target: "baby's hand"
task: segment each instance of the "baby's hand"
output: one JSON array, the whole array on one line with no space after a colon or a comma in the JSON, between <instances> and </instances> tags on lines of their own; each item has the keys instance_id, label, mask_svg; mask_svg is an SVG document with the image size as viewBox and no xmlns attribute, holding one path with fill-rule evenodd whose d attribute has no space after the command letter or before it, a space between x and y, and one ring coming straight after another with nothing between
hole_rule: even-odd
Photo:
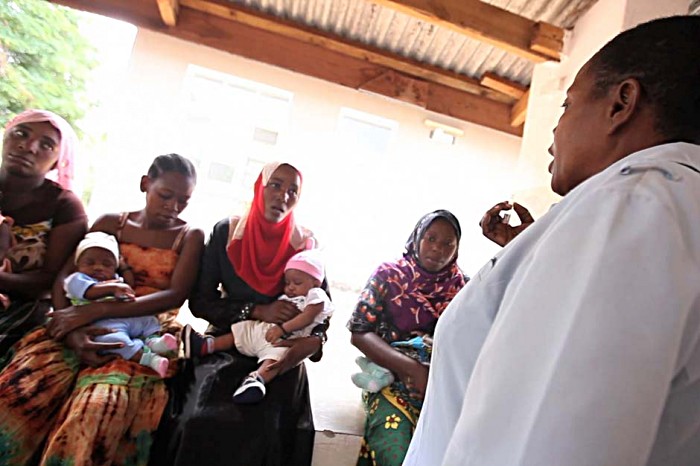
<instances>
[{"instance_id":1,"label":"baby's hand","mask_svg":"<svg viewBox=\"0 0 700 466\"><path fill-rule=\"evenodd\" d=\"M124 301L133 301L135 298L135 293L129 285L125 283L116 283L112 286L114 286L114 290L113 294L116 299Z\"/></svg>"},{"instance_id":2,"label":"baby's hand","mask_svg":"<svg viewBox=\"0 0 700 466\"><path fill-rule=\"evenodd\" d=\"M284 333L280 327L276 325L271 327L267 330L265 337L266 341L270 343L273 343L279 339L284 335Z\"/></svg>"}]
</instances>

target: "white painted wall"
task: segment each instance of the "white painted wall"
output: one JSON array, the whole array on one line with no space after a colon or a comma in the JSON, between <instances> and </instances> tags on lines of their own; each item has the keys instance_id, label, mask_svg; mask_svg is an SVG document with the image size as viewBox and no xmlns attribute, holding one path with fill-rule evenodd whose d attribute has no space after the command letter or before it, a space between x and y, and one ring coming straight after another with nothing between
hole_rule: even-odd
<instances>
[{"instance_id":1,"label":"white painted wall","mask_svg":"<svg viewBox=\"0 0 700 466\"><path fill-rule=\"evenodd\" d=\"M586 14L581 17L565 41L565 47L561 63L547 63L536 65L531 85L531 94L528 106L528 116L526 121L517 174L518 184L516 190L515 200L527 206L536 217L542 215L559 197L551 191L549 185L551 177L547 171L551 158L547 151L552 142L552 132L561 113L561 105L565 98L566 90L572 83L578 71L600 48L621 31L652 19L677 14L687 14L690 0L599 0Z\"/></svg>"},{"instance_id":2,"label":"white painted wall","mask_svg":"<svg viewBox=\"0 0 700 466\"><path fill-rule=\"evenodd\" d=\"M550 184L551 177L547 170L551 157L547 151L552 142L552 132L561 113L561 105L565 98L566 90L573 80L579 68L600 48L621 30L624 16L624 0L599 0L577 23L573 31L567 33L563 55L561 63L544 63L535 66L531 87L531 95L528 105L528 117L525 125L523 141L518 168L519 188L515 199L529 208L536 218L546 212L550 205L558 201L559 197L551 191Z\"/></svg>"},{"instance_id":3,"label":"white painted wall","mask_svg":"<svg viewBox=\"0 0 700 466\"><path fill-rule=\"evenodd\" d=\"M691 6L691 0L665 0L661 1L643 0L627 0L627 6L623 23L623 30L629 29L641 23L654 18L688 14Z\"/></svg>"},{"instance_id":4,"label":"white painted wall","mask_svg":"<svg viewBox=\"0 0 700 466\"><path fill-rule=\"evenodd\" d=\"M290 156L304 173L303 193L297 212L301 221L315 231L327 250L330 278L359 289L378 262L398 257L415 222L424 213L439 208L451 209L461 221L464 232L460 253L460 265L471 275L498 249L482 237L477 223L485 209L495 202L511 195L521 138L431 113L417 107L357 91L149 31L139 29L127 78L116 91L122 96L113 109L114 121L108 134L111 162L96 176L113 181L97 187L89 209L91 214L125 208L125 204L138 208L143 201L137 183L155 155L170 152L184 152L187 138L198 138L181 125L183 81L188 64L194 64L294 92L292 112L288 128L272 155L281 159ZM398 130L386 153L379 157L368 158L365 154L348 153L338 142L336 127L342 106L398 121ZM235 209L213 203L207 196L206 174L201 173L198 191L184 217L199 223L208 231L216 220ZM439 145L428 139L429 130L422 122L427 117L461 128L465 133L453 146ZM228 134L221 134L221 151L235 152L237 144Z\"/></svg>"}]
</instances>

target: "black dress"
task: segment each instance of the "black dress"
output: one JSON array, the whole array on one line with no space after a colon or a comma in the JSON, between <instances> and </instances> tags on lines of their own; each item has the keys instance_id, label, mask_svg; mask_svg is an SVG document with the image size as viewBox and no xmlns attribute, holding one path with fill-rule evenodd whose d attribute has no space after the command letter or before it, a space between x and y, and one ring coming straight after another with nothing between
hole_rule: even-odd
<instances>
[{"instance_id":1,"label":"black dress","mask_svg":"<svg viewBox=\"0 0 700 466\"><path fill-rule=\"evenodd\" d=\"M267 387L266 397L257 405L238 405L232 402L232 394L246 375L257 367L257 361L231 350L191 361L184 361L178 376L169 381L171 399L161 421L151 452L151 465L181 465L204 464L208 465L277 466L310 465L315 432L311 410L307 375L303 364L274 379ZM244 305L251 303L267 304L277 298L257 293L237 276L226 254L229 229L229 222L227 218L216 224L204 251L199 276L189 302L193 314L210 322L207 333L218 335L230 332L230 325L244 318ZM326 325L315 328L313 334L325 336ZM220 283L226 294L220 293Z\"/></svg>"}]
</instances>

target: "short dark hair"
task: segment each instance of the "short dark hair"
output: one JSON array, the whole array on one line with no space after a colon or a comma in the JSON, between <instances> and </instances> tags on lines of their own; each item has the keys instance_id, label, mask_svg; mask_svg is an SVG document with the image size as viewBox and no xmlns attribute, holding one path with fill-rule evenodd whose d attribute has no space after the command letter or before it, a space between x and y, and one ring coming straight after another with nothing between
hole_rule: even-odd
<instances>
[{"instance_id":1,"label":"short dark hair","mask_svg":"<svg viewBox=\"0 0 700 466\"><path fill-rule=\"evenodd\" d=\"M180 155L172 152L171 154L161 155L155 158L148 170L148 178L155 179L167 172L174 172L182 174L192 179L196 184L197 177L195 168L191 161Z\"/></svg>"},{"instance_id":2,"label":"short dark hair","mask_svg":"<svg viewBox=\"0 0 700 466\"><path fill-rule=\"evenodd\" d=\"M621 33L605 45L590 61L590 68L596 82L596 88L602 94L608 91L611 87L631 77L639 81L642 91L642 97L652 108L655 115L655 126L658 132L669 141L680 141L700 143L700 16L675 16L651 21Z\"/></svg>"}]
</instances>

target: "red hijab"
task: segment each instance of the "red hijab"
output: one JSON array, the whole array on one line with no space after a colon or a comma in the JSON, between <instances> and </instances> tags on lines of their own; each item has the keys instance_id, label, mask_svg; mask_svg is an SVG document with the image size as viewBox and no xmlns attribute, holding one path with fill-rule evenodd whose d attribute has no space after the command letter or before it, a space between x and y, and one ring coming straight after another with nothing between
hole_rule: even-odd
<instances>
[{"instance_id":1,"label":"red hijab","mask_svg":"<svg viewBox=\"0 0 700 466\"><path fill-rule=\"evenodd\" d=\"M263 192L273 173L283 163L273 162L264 166L254 185L254 195L251 207L247 215L241 218L236 225L232 238L227 247L227 255L239 277L257 292L269 296L278 296L283 290L283 276L286 263L299 250L306 249L307 240L312 234L296 225L293 212L289 213L283 220L277 223L268 221L264 216L265 208ZM301 173L293 167L298 172L301 181Z\"/></svg>"}]
</instances>

